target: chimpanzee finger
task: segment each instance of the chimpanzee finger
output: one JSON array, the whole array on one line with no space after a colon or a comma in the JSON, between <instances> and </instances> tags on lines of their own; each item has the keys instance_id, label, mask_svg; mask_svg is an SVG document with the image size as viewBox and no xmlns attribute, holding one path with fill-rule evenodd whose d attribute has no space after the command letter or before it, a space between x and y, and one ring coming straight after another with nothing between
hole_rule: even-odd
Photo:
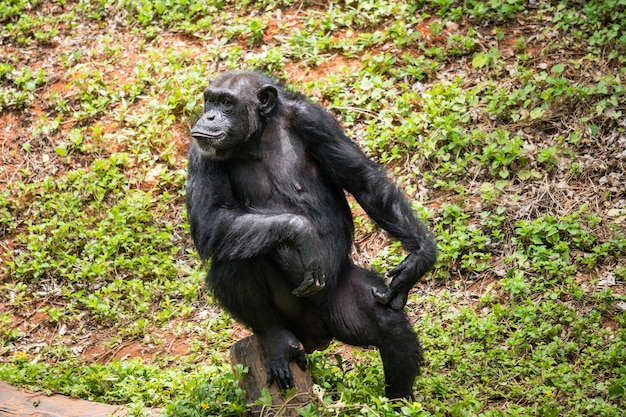
<instances>
[{"instance_id":1,"label":"chimpanzee finger","mask_svg":"<svg viewBox=\"0 0 626 417\"><path fill-rule=\"evenodd\" d=\"M307 297L313 295L317 293L323 289L326 283L321 283L313 281L304 288L301 286L292 291L293 294L299 297Z\"/></svg>"},{"instance_id":2,"label":"chimpanzee finger","mask_svg":"<svg viewBox=\"0 0 626 417\"><path fill-rule=\"evenodd\" d=\"M292 294L297 296L300 297L306 296L310 293L310 288L313 286L314 280L310 279L306 280L304 280L298 287L293 290L292 289Z\"/></svg>"},{"instance_id":3,"label":"chimpanzee finger","mask_svg":"<svg viewBox=\"0 0 626 417\"><path fill-rule=\"evenodd\" d=\"M393 278L403 272L406 267L405 263L404 261L391 270L387 272L387 276L391 278Z\"/></svg>"},{"instance_id":4,"label":"chimpanzee finger","mask_svg":"<svg viewBox=\"0 0 626 417\"><path fill-rule=\"evenodd\" d=\"M284 391L294 386L293 380L290 372L285 370L286 369L279 368L275 369L267 369L267 384L271 385L274 381L280 391Z\"/></svg>"},{"instance_id":5,"label":"chimpanzee finger","mask_svg":"<svg viewBox=\"0 0 626 417\"><path fill-rule=\"evenodd\" d=\"M382 295L376 288L372 288L372 292L374 297L376 301L382 304L389 306L392 310L397 311L401 311L406 304L407 300L407 295L403 292L393 288L389 287Z\"/></svg>"},{"instance_id":6,"label":"chimpanzee finger","mask_svg":"<svg viewBox=\"0 0 626 417\"><path fill-rule=\"evenodd\" d=\"M283 390L283 391L294 387L294 382L293 377L289 369L288 368L286 369L280 369L280 376L279 380L281 380L281 385L280 389Z\"/></svg>"},{"instance_id":7,"label":"chimpanzee finger","mask_svg":"<svg viewBox=\"0 0 626 417\"><path fill-rule=\"evenodd\" d=\"M266 383L268 386L272 384L273 380L274 382L273 372L271 368L267 367L266 370Z\"/></svg>"},{"instance_id":8,"label":"chimpanzee finger","mask_svg":"<svg viewBox=\"0 0 626 417\"><path fill-rule=\"evenodd\" d=\"M384 293L378 292L380 291L376 288L372 288L372 292L373 296L377 302L382 303L380 304L388 305L389 303L395 295L396 291L391 288L388 288Z\"/></svg>"},{"instance_id":9,"label":"chimpanzee finger","mask_svg":"<svg viewBox=\"0 0 626 417\"><path fill-rule=\"evenodd\" d=\"M411 264L415 262L415 260L414 253L410 253L406 258L404 258L402 262L393 269L387 273L387 277L388 276L392 278L400 274L406 269L408 268L410 263Z\"/></svg>"},{"instance_id":10,"label":"chimpanzee finger","mask_svg":"<svg viewBox=\"0 0 626 417\"><path fill-rule=\"evenodd\" d=\"M297 296L300 297L310 296L322 290L325 286L325 281L323 280L315 279L311 277L311 278L306 279L296 288L291 293Z\"/></svg>"}]
</instances>

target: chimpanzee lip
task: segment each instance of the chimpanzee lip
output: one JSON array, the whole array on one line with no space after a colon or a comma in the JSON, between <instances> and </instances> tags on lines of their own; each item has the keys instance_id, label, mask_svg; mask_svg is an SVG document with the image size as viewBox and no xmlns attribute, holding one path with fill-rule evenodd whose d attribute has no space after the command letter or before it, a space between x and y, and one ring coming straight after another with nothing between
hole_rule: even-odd
<instances>
[{"instance_id":1,"label":"chimpanzee lip","mask_svg":"<svg viewBox=\"0 0 626 417\"><path fill-rule=\"evenodd\" d=\"M216 142L219 143L226 136L225 132L203 132L191 130L191 134L194 139L201 140L208 140L212 142Z\"/></svg>"}]
</instances>

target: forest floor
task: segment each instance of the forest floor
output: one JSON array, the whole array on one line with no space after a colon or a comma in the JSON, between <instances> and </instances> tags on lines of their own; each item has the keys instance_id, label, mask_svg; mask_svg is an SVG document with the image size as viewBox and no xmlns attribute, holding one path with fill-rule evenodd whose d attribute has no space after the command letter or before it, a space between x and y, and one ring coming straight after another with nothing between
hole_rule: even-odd
<instances>
[{"instance_id":1,"label":"forest floor","mask_svg":"<svg viewBox=\"0 0 626 417\"><path fill-rule=\"evenodd\" d=\"M114 404L131 404L130 414L141 415L149 407L166 408L170 415L186 415L183 397L200 398L199 416L215 405L232 402L231 415L242 411L223 376L230 344L250 333L221 310L201 287L203 271L189 237L184 210L184 185L189 126L201 109L201 90L211 76L228 68L255 67L271 72L330 109L367 154L385 166L435 232L441 252L437 267L415 290L406 308L428 351L429 369L416 385L416 402L405 404L407 414L438 415L618 415L626 404L626 173L626 37L624 2L593 2L599 13L577 1L533 2L412 2L404 6L381 0L331 3L266 1L256 6L234 0L194 6L183 0L159 1L16 0L0 6L0 365L0 378L19 386ZM312 355L313 375L322 390L316 414L387 413L387 404L373 401L382 382L374 352L333 344L328 352ZM354 260L384 273L405 256L400 246L372 223L354 201L350 201L357 226ZM184 384L196 377L202 371L216 384L210 394Z\"/></svg>"}]
</instances>

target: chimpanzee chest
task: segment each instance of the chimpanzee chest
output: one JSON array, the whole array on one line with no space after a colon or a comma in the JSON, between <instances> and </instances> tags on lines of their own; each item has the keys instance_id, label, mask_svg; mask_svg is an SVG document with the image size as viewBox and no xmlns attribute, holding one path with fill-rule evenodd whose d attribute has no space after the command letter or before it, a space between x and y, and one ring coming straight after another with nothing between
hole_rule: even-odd
<instances>
[{"instance_id":1,"label":"chimpanzee chest","mask_svg":"<svg viewBox=\"0 0 626 417\"><path fill-rule=\"evenodd\" d=\"M276 165L262 161L241 161L230 166L229 175L233 192L235 198L242 206L252 209L268 209L280 211L300 212L308 206L319 204L328 192L323 180L320 176L317 168L312 162L304 158L295 163L288 160L282 160L282 164Z\"/></svg>"},{"instance_id":2,"label":"chimpanzee chest","mask_svg":"<svg viewBox=\"0 0 626 417\"><path fill-rule=\"evenodd\" d=\"M276 212L287 212L307 214L313 214L310 209L315 206L337 203L332 201L326 201L332 193L320 172L318 165L308 153L303 143L284 129L276 129L266 133L255 146L254 157L230 161L230 179L235 199L245 207L250 208L276 210Z\"/></svg>"}]
</instances>

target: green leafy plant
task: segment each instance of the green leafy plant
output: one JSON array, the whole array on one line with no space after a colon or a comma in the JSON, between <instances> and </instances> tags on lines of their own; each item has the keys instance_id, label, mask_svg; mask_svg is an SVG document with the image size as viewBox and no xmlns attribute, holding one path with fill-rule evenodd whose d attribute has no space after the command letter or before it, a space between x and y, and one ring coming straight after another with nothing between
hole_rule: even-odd
<instances>
[{"instance_id":1,"label":"green leafy plant","mask_svg":"<svg viewBox=\"0 0 626 417\"><path fill-rule=\"evenodd\" d=\"M626 6L622 0L528 2L519 0L419 0L402 3L385 0L303 3L286 0L196 2L189 0L79 0L75 1L11 0L0 3L0 282L0 378L18 386L128 406L130 415L145 416L151 406L173 416L244 415L250 408L238 381L245 369L229 367L228 348L243 330L201 287L204 273L189 238L184 209L184 189L189 126L202 110L202 90L214 75L228 68L258 68L272 73L326 108L341 121L351 139L391 173L437 238L440 256L434 269L411 293L406 310L424 346L427 364L416 382L413 401L384 399L382 367L376 351L333 343L328 350L308 356L314 381L314 401L297 411L302 416L621 416L626 408L626 360L624 298L626 239L622 196L626 99ZM354 202L356 262L384 274L407 256L401 244L385 236Z\"/></svg>"}]
</instances>

